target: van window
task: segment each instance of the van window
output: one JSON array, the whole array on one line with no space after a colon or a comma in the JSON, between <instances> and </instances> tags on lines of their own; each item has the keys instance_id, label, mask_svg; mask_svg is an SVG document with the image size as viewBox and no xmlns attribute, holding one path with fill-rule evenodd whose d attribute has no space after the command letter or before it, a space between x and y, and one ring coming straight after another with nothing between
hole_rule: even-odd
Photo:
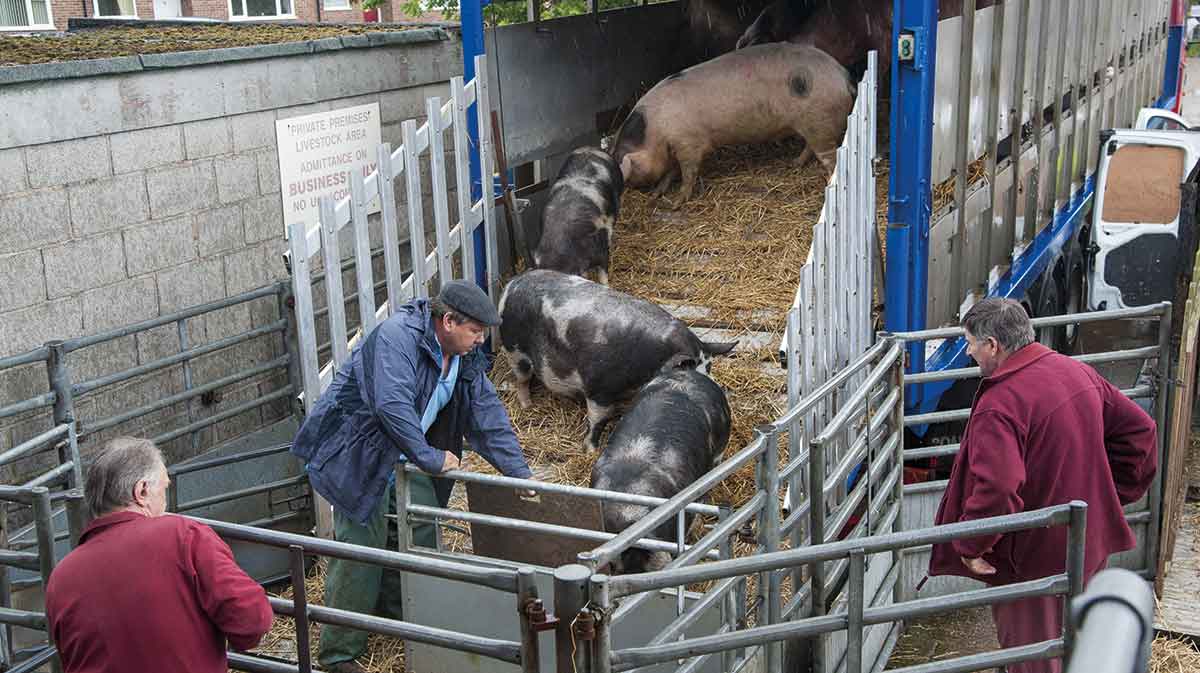
<instances>
[{"instance_id":1,"label":"van window","mask_svg":"<svg viewBox=\"0 0 1200 673\"><path fill-rule=\"evenodd\" d=\"M1179 147L1156 146L1130 144L1121 146L1110 159L1104 191L1103 221L1115 223L1145 223L1168 224L1176 220L1180 207L1180 185L1183 179L1184 151Z\"/></svg>"}]
</instances>

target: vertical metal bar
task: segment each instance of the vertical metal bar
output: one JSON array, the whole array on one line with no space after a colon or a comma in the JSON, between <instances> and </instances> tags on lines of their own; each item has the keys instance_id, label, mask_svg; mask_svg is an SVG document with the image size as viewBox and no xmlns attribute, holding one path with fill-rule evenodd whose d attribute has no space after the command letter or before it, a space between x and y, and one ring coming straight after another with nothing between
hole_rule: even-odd
<instances>
[{"instance_id":1,"label":"vertical metal bar","mask_svg":"<svg viewBox=\"0 0 1200 673\"><path fill-rule=\"evenodd\" d=\"M86 516L83 490L79 487L66 492L65 511L67 520L69 544L72 549L78 546L79 540L86 523Z\"/></svg>"},{"instance_id":2,"label":"vertical metal bar","mask_svg":"<svg viewBox=\"0 0 1200 673\"><path fill-rule=\"evenodd\" d=\"M426 251L421 193L421 183L419 157L416 151L416 122L410 119L402 122L403 151L405 162L406 194L410 236L409 240L412 260L413 297L424 298L429 296L427 283L428 277L425 266Z\"/></svg>"},{"instance_id":3,"label":"vertical metal bar","mask_svg":"<svg viewBox=\"0 0 1200 673\"><path fill-rule=\"evenodd\" d=\"M779 479L778 430L768 424L756 428L756 433L763 437L763 485L766 495L759 527L759 544L765 553L772 553L778 551L780 522L779 509ZM765 579L766 597L766 624L778 624L781 620L781 577L779 571L769 570L760 575L760 587ZM782 644L777 641L766 645L766 672L771 673L778 673L782 663Z\"/></svg>"},{"instance_id":4,"label":"vertical metal bar","mask_svg":"<svg viewBox=\"0 0 1200 673\"><path fill-rule=\"evenodd\" d=\"M847 620L848 618L846 664L845 673L862 673L863 657L864 621L863 617L865 585L865 551L860 548L851 551L849 556L848 597Z\"/></svg>"},{"instance_id":5,"label":"vertical metal bar","mask_svg":"<svg viewBox=\"0 0 1200 673\"><path fill-rule=\"evenodd\" d=\"M1034 108L1031 112L1033 127L1033 141L1036 148L1037 161L1028 179L1029 185L1026 190L1027 206L1021 234L1017 246L1029 245L1039 228L1041 192L1040 188L1043 165L1049 170L1053 168L1053 163L1049 163L1046 154L1043 150L1043 135L1045 115L1045 94L1047 73L1049 66L1047 59L1051 1L1043 0L1040 15L1038 41L1034 52L1037 56L1036 65L1036 83Z\"/></svg>"},{"instance_id":6,"label":"vertical metal bar","mask_svg":"<svg viewBox=\"0 0 1200 673\"><path fill-rule=\"evenodd\" d=\"M1054 128L1054 143L1050 156L1050 162L1047 169L1048 183L1045 208L1047 221L1051 222L1057 209L1061 186L1059 178L1061 171L1059 164L1062 155L1064 133L1062 120L1063 106L1063 82L1066 72L1066 62L1069 21L1070 0L1061 0L1058 5L1060 7L1058 41L1058 56L1056 62L1057 73L1054 82L1053 120Z\"/></svg>"},{"instance_id":7,"label":"vertical metal bar","mask_svg":"<svg viewBox=\"0 0 1200 673\"><path fill-rule=\"evenodd\" d=\"M292 280L292 291L294 299L301 372L303 379L304 403L306 411L314 405L321 392L313 302L311 284L311 266L304 223L296 222L289 226L289 243L291 254Z\"/></svg>"},{"instance_id":8,"label":"vertical metal bar","mask_svg":"<svg viewBox=\"0 0 1200 673\"><path fill-rule=\"evenodd\" d=\"M47 587L56 562L54 546L53 514L49 491L44 487L35 487L32 491L34 520L41 574L42 588ZM51 665L53 673L62 673L62 665L56 656L52 661ZM53 646L53 635L47 630L47 638Z\"/></svg>"},{"instance_id":9,"label":"vertical metal bar","mask_svg":"<svg viewBox=\"0 0 1200 673\"><path fill-rule=\"evenodd\" d=\"M995 2L992 7L993 16L989 94L987 109L988 120L986 165L988 186L990 192L988 205L979 219L979 225L982 229L979 244L980 252L977 267L981 276L982 293L987 294L989 278L992 265L992 244L997 197L996 182L997 162L999 150L999 119L1001 111L999 107L1003 58L1005 17L1006 2ZM1019 130L1020 126L1019 121L1016 126L1018 142L1010 144L1010 153L1020 154Z\"/></svg>"},{"instance_id":10,"label":"vertical metal bar","mask_svg":"<svg viewBox=\"0 0 1200 673\"><path fill-rule=\"evenodd\" d=\"M47 365L48 384L55 396L53 408L53 421L55 425L69 424L74 428L75 420L74 403L71 378L67 360L67 353L61 340L54 340L46 344L48 351ZM77 460L74 467L68 475L68 488L83 487L79 465ZM70 447L64 444L59 446L57 450L60 465L65 464L70 460Z\"/></svg>"},{"instance_id":11,"label":"vertical metal bar","mask_svg":"<svg viewBox=\"0 0 1200 673\"><path fill-rule=\"evenodd\" d=\"M481 181L483 185L482 203L486 241L487 277L487 287L489 295L496 301L499 297L499 282L501 275L498 256L497 227L495 219L493 154L494 150L491 133L479 133ZM480 128L490 129L490 114L491 110L488 84L485 76L486 70L486 63L483 56L476 56L476 78L477 101L476 108ZM494 336L497 330L493 329Z\"/></svg>"},{"instance_id":12,"label":"vertical metal bar","mask_svg":"<svg viewBox=\"0 0 1200 673\"><path fill-rule=\"evenodd\" d=\"M900 434L901 440L895 446L893 459L893 468L901 473L894 483L892 496L897 505L896 527L901 530L904 525L904 504L903 500L904 482L903 477L904 461L903 420L905 408L905 387L903 383L904 370L903 357L898 355L892 364L891 384L897 392L898 399L893 409L888 432ZM903 582L896 580L893 591L893 600L896 604L908 599ZM894 550L892 554L892 562L899 568L904 559L902 550Z\"/></svg>"},{"instance_id":13,"label":"vertical metal bar","mask_svg":"<svg viewBox=\"0 0 1200 673\"><path fill-rule=\"evenodd\" d=\"M77 489L82 489L84 484L82 473L82 462L79 450L78 441L78 436L75 423L68 423L68 435L66 443L66 458L71 461L72 467L68 488Z\"/></svg>"},{"instance_id":14,"label":"vertical metal bar","mask_svg":"<svg viewBox=\"0 0 1200 673\"><path fill-rule=\"evenodd\" d=\"M311 673L312 669L311 660L309 619L307 608L304 549L298 545L289 545L291 578L293 593L294 616L296 636L296 647L298 668L301 673Z\"/></svg>"},{"instance_id":15,"label":"vertical metal bar","mask_svg":"<svg viewBox=\"0 0 1200 673\"><path fill-rule=\"evenodd\" d=\"M321 250L325 273L326 300L328 309L329 327L334 369L339 368L348 358L348 337L346 331L346 323L338 233L335 216L335 200L329 196L319 198L321 235Z\"/></svg>"},{"instance_id":16,"label":"vertical metal bar","mask_svg":"<svg viewBox=\"0 0 1200 673\"><path fill-rule=\"evenodd\" d=\"M399 254L400 247L398 221L396 209L394 182L395 177L390 143L383 143L377 147L377 182L381 204L381 214L380 223L384 249L384 258L388 307L387 316L392 315L407 298L402 292L403 284L403 275Z\"/></svg>"},{"instance_id":17,"label":"vertical metal bar","mask_svg":"<svg viewBox=\"0 0 1200 673\"><path fill-rule=\"evenodd\" d=\"M463 272L465 278L477 283L475 272L474 249L471 239L477 222L472 213L472 201L470 196L469 149L469 139L467 133L467 100L462 77L453 77L451 81L452 99L454 103L454 119L453 123L455 147L456 192L459 214ZM530 0L535 5L540 0Z\"/></svg>"},{"instance_id":18,"label":"vertical metal bar","mask_svg":"<svg viewBox=\"0 0 1200 673\"><path fill-rule=\"evenodd\" d=\"M676 516L676 528L677 544L676 551L677 555L682 555L685 550L686 522L686 510L680 510ZM684 592L686 588L684 584L676 587L676 612L677 616L682 615L685 607Z\"/></svg>"},{"instance_id":19,"label":"vertical metal bar","mask_svg":"<svg viewBox=\"0 0 1200 673\"><path fill-rule=\"evenodd\" d=\"M1111 61L1114 71L1114 86L1116 82L1116 75L1118 62L1117 53L1113 48L1119 44L1116 4L1117 0L1104 0L1106 15L1105 36L1099 65L1100 87L1100 106L1098 131L1111 127L1111 108L1108 103L1108 68Z\"/></svg>"},{"instance_id":20,"label":"vertical metal bar","mask_svg":"<svg viewBox=\"0 0 1200 673\"><path fill-rule=\"evenodd\" d=\"M823 488L825 473L825 446L815 438L810 442L809 463L809 529L810 545L815 546L824 543L825 517L826 501ZM812 605L811 616L822 616L826 614L825 585L826 579L825 562L814 562L810 577L812 588ZM818 638L813 644L813 670L818 673L824 673L828 668L825 659L825 638ZM816 434L817 429L813 428L809 431Z\"/></svg>"},{"instance_id":21,"label":"vertical metal bar","mask_svg":"<svg viewBox=\"0 0 1200 673\"><path fill-rule=\"evenodd\" d=\"M738 629L736 602L737 591L729 591L721 603L721 622L727 626L730 633ZM733 559L733 548L730 535L719 540L719 560ZM732 670L735 656L735 650L723 650L721 671L728 671ZM731 507L726 504L718 505L718 526L730 517L732 513ZM736 651L740 656L744 653L744 649ZM593 597L597 595L593 588Z\"/></svg>"},{"instance_id":22,"label":"vertical metal bar","mask_svg":"<svg viewBox=\"0 0 1200 673\"><path fill-rule=\"evenodd\" d=\"M1077 109L1084 106L1084 116L1082 132L1078 136L1081 155L1079 159L1079 169L1074 176L1082 188L1088 174L1089 168L1091 142L1091 123L1093 104L1096 41L1099 39L1101 20L1099 11L1090 11L1086 4L1084 8L1085 20L1088 15L1092 15L1091 30L1084 34L1087 43L1085 59L1083 65L1083 80L1077 90L1086 96L1086 106L1076 105Z\"/></svg>"},{"instance_id":23,"label":"vertical metal bar","mask_svg":"<svg viewBox=\"0 0 1200 673\"><path fill-rule=\"evenodd\" d=\"M1159 353L1157 367L1157 378L1155 396L1155 419L1158 430L1157 465L1166 465L1166 448L1168 433L1168 401L1171 396L1172 378L1170 365L1173 312L1172 304L1164 304L1159 324ZM1148 504L1151 515L1146 534L1147 576L1152 579L1157 571L1157 561L1161 536L1162 510L1162 468L1156 471L1149 491ZM1174 421L1180 423L1189 423L1188 418L1179 418Z\"/></svg>"},{"instance_id":24,"label":"vertical metal bar","mask_svg":"<svg viewBox=\"0 0 1200 673\"><path fill-rule=\"evenodd\" d=\"M374 329L376 323L373 266L367 214L367 206L369 199L366 195L363 176L359 170L352 170L350 176L351 194L350 205L352 233L354 238L355 272L361 333L364 337Z\"/></svg>"},{"instance_id":25,"label":"vertical metal bar","mask_svg":"<svg viewBox=\"0 0 1200 673\"><path fill-rule=\"evenodd\" d=\"M835 302L832 304L834 321L833 338L831 348L835 368L841 368L846 351L847 299L849 288L845 275L848 261L846 254L847 230L850 225L850 219L847 201L847 166L848 162L846 146L843 144L836 152L836 166L837 182L835 196L835 213L831 250L833 257L831 261L831 274L834 281Z\"/></svg>"},{"instance_id":26,"label":"vertical metal bar","mask_svg":"<svg viewBox=\"0 0 1200 673\"><path fill-rule=\"evenodd\" d=\"M966 274L966 212L965 207L970 145L970 123L974 22L977 0L963 0L960 33L960 48L957 99L955 176L954 205L956 213L956 227L951 252L951 278L950 297L956 308L962 304L967 287Z\"/></svg>"},{"instance_id":27,"label":"vertical metal bar","mask_svg":"<svg viewBox=\"0 0 1200 673\"><path fill-rule=\"evenodd\" d=\"M452 263L452 255L449 242L449 222L444 143L441 113L441 98L436 96L426 100L426 107L429 142L431 180L434 213L438 271L440 284L445 284L453 278Z\"/></svg>"},{"instance_id":28,"label":"vertical metal bar","mask_svg":"<svg viewBox=\"0 0 1200 673\"><path fill-rule=\"evenodd\" d=\"M1007 196L1008 205L1004 215L1002 231L1003 239L1002 249L1011 252L1017 237L1015 226L1022 175L1022 156L1024 149L1023 135L1025 99L1024 88L1025 84L1026 57L1028 49L1028 29L1030 10L1030 0L1019 0L1017 7L1018 14L1014 19L1017 37L1016 59L1011 94L1012 104L1010 126L1010 171L1011 179Z\"/></svg>"},{"instance_id":29,"label":"vertical metal bar","mask_svg":"<svg viewBox=\"0 0 1200 673\"><path fill-rule=\"evenodd\" d=\"M610 618L612 607L609 595L608 579L606 575L600 574L592 577L590 583L590 591L591 601L597 610L595 630L595 635L592 645L592 673L611 673L611 653L612 649L611 634L611 623ZM532 673L536 673L537 668L527 669Z\"/></svg>"},{"instance_id":30,"label":"vertical metal bar","mask_svg":"<svg viewBox=\"0 0 1200 673\"><path fill-rule=\"evenodd\" d=\"M187 351L190 347L187 318L183 318L176 322L178 340L180 353ZM185 391L190 391L194 386L190 359L182 362L184 386ZM200 442L200 430L189 433L191 446L193 453L198 453ZM190 397L186 402L187 415L189 423L195 421L194 405L195 399Z\"/></svg>"},{"instance_id":31,"label":"vertical metal bar","mask_svg":"<svg viewBox=\"0 0 1200 673\"><path fill-rule=\"evenodd\" d=\"M577 564L568 564L554 570L554 613L560 619L555 630L557 673L590 673L588 665L589 661L587 642L577 644L573 632L574 624L581 611L588 603L588 585L591 574L590 568Z\"/></svg>"},{"instance_id":32,"label":"vertical metal bar","mask_svg":"<svg viewBox=\"0 0 1200 673\"><path fill-rule=\"evenodd\" d=\"M523 673L538 673L540 669L540 656L538 638L538 633L533 626L529 609L539 600L538 591L535 581L535 573L533 569L528 567L517 568L517 592L516 597L517 609L520 621L521 645L521 669Z\"/></svg>"},{"instance_id":33,"label":"vertical metal bar","mask_svg":"<svg viewBox=\"0 0 1200 673\"><path fill-rule=\"evenodd\" d=\"M1064 610L1070 606L1074 598L1082 593L1086 579L1084 575L1086 571L1085 563L1087 504L1079 500L1070 502L1070 514L1066 560L1066 569L1069 585L1067 594L1064 598ZM1075 628L1072 620L1064 618L1063 621L1065 646L1066 650L1063 660L1069 660L1073 648L1075 636ZM1070 613L1064 611L1064 616Z\"/></svg>"},{"instance_id":34,"label":"vertical metal bar","mask_svg":"<svg viewBox=\"0 0 1200 673\"><path fill-rule=\"evenodd\" d=\"M14 651L12 637L12 625L0 625L0 664L8 665L12 663L14 656ZM0 565L0 606L13 608L10 571L9 567ZM9 503L0 501L0 549L9 549L9 523L8 519Z\"/></svg>"},{"instance_id":35,"label":"vertical metal bar","mask_svg":"<svg viewBox=\"0 0 1200 673\"><path fill-rule=\"evenodd\" d=\"M285 330L280 334L281 349L288 357L287 373L288 383L295 395L303 390L303 376L300 369L300 359L298 351L298 333L294 309L295 303L290 283L278 282L276 296L278 313L281 319L286 320ZM294 414L296 410L293 400L288 400L288 412Z\"/></svg>"},{"instance_id":36,"label":"vertical metal bar","mask_svg":"<svg viewBox=\"0 0 1200 673\"><path fill-rule=\"evenodd\" d=\"M411 497L405 463L397 463L394 471L395 477L395 488L397 523L398 552L407 552L413 544L412 537L412 528L408 513Z\"/></svg>"},{"instance_id":37,"label":"vertical metal bar","mask_svg":"<svg viewBox=\"0 0 1200 673\"><path fill-rule=\"evenodd\" d=\"M1073 165L1075 154L1075 145L1078 134L1079 90L1076 75L1076 68L1066 68L1064 62L1064 78L1069 78L1069 82L1065 84L1066 90L1065 95L1070 95L1071 99L1070 114L1070 133L1066 134L1064 127L1065 142L1063 147L1062 166L1059 172L1058 182L1064 203L1069 202L1073 193L1072 189ZM1073 25L1071 33L1079 35L1081 41L1086 35L1085 27L1087 21L1086 12L1082 12L1079 25ZM1082 45L1076 48L1076 53L1083 53ZM1070 0L1064 3L1069 10Z\"/></svg>"}]
</instances>

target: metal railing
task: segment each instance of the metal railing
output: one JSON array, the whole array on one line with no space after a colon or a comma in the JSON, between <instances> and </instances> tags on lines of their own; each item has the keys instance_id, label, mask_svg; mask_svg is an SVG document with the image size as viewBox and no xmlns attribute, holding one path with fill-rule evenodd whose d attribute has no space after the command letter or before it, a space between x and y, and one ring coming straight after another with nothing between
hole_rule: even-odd
<instances>
[{"instance_id":1,"label":"metal railing","mask_svg":"<svg viewBox=\"0 0 1200 673\"><path fill-rule=\"evenodd\" d=\"M291 443L254 449L232 455L209 458L175 465L168 468L168 473L175 487L168 490L168 511L176 513L189 512L258 495L266 495L269 513L266 517L243 524L255 527L270 527L308 517L312 494L306 471L294 476L224 492L179 503L178 482L180 477L240 463L244 469L253 469L254 461L290 453ZM281 499L274 497L275 492L302 487L301 492ZM276 506L286 506L286 511L280 514L273 513Z\"/></svg>"},{"instance_id":2,"label":"metal railing","mask_svg":"<svg viewBox=\"0 0 1200 673\"><path fill-rule=\"evenodd\" d=\"M1075 598L1071 605L1070 620L1077 632L1076 647L1066 668L1067 673L1143 673L1147 668L1154 631L1155 598L1151 587L1134 573L1121 569L1107 569L1094 576L1083 594Z\"/></svg>"},{"instance_id":3,"label":"metal railing","mask_svg":"<svg viewBox=\"0 0 1200 673\"><path fill-rule=\"evenodd\" d=\"M0 626L0 640L3 646L0 652L0 662L10 671L32 671L49 661L54 672L61 673L61 667L56 657L44 613L13 608L13 587L8 574L9 567L37 573L42 585L47 582L56 564L55 541L51 492L44 486L0 486L0 503L21 505L32 508L36 541L36 551L0 550ZM74 545L82 531L82 491L74 489L64 493L63 498L66 502L69 538ZM47 643L19 653L14 646L12 627L18 627L47 632Z\"/></svg>"},{"instance_id":4,"label":"metal railing","mask_svg":"<svg viewBox=\"0 0 1200 673\"><path fill-rule=\"evenodd\" d=\"M587 597L598 615L610 615L619 605L617 600L650 591L688 583L726 580L750 574L775 572L800 566L816 566L844 559L850 567L847 610L827 615L817 614L805 618L673 642L661 642L640 648L612 649L610 619L597 620L595 645L589 656L592 673L611 673L688 658L688 671L699 667L698 659L744 647L846 631L848 638L845 661L845 673L860 673L865 669L862 654L864 630L869 626L1035 596L1065 595L1073 598L1083 590L1086 503L1074 502L1041 510L898 533L847 540L700 565L625 576L592 575ZM1068 544L1063 573L1035 580L963 592L952 597L914 600L871 608L869 591L863 582L867 556L982 535L1002 534L1042 527L1068 526ZM1069 626L1060 638L971 657L967 668L963 659L951 659L901 670L926 672L969 670L1070 654L1074 633ZM778 663L768 666L767 671L779 671Z\"/></svg>"},{"instance_id":5,"label":"metal railing","mask_svg":"<svg viewBox=\"0 0 1200 673\"><path fill-rule=\"evenodd\" d=\"M1168 394L1172 379L1170 371L1172 321L1173 313L1170 301L1149 306L1035 318L1031 321L1034 328L1077 326L1109 321L1146 319L1157 320L1157 340L1153 345L1112 351L1079 354L1070 356L1077 361L1094 365L1121 362L1155 362L1153 379L1148 383L1140 382L1121 391L1129 398L1154 397L1153 416L1158 428L1158 465L1164 465L1165 441L1169 437L1167 407ZM1127 520L1131 525L1146 524L1145 544L1147 564L1140 571L1143 577L1152 578L1156 570L1162 510L1162 469L1156 472L1143 508L1126 507ZM909 385L979 378L979 367L964 367L953 369L904 375L904 384ZM967 420L971 410L966 407L903 416L905 427ZM903 342L921 342L956 338L964 334L963 327L950 327L892 335ZM905 461L956 455L960 444L954 443L930 447L911 448L904 451ZM907 491L929 490L945 484L911 484Z\"/></svg>"},{"instance_id":6,"label":"metal railing","mask_svg":"<svg viewBox=\"0 0 1200 673\"><path fill-rule=\"evenodd\" d=\"M267 670L294 673L308 673L313 670L310 652L309 625L315 623L346 627L467 653L517 665L526 673L536 673L540 665L534 616L541 607L532 568L504 569L487 568L414 554L367 547L307 536L197 518L198 522L208 525L224 538L288 550L291 556L291 584L294 599L269 598L274 613L295 619L297 663L293 665L273 662L250 655L231 657L230 666L236 670L251 671ZM335 558L486 587L513 595L522 638L519 642L471 635L410 622L308 604L306 600L305 555Z\"/></svg>"},{"instance_id":7,"label":"metal railing","mask_svg":"<svg viewBox=\"0 0 1200 673\"><path fill-rule=\"evenodd\" d=\"M187 421L183 426L159 434L151 438L158 445L189 435L193 451L200 451L201 431L278 400L286 400L298 391L294 340L289 319L290 284L278 282L254 290L100 333L66 340L54 340L26 353L0 359L0 371L41 362L46 364L49 392L0 407L0 419L51 407L53 426L71 425L71 443L85 440L88 436L181 404L185 405ZM179 340L178 352L152 361L80 382L72 374L71 355L79 351L159 328L174 326ZM108 388L178 366L182 368L183 392L170 395L157 395L153 402L95 418L86 418L76 410L76 404L82 396L93 396ZM192 321L205 319L211 313L268 297L276 297L280 319L233 335L196 346L189 344ZM258 339L279 334L282 356L253 364L201 385L193 383L192 361ZM288 373L289 384L216 413L201 417L194 403L225 387L279 370ZM77 469L50 478L49 484L57 485L63 481L69 489L81 485Z\"/></svg>"}]
</instances>

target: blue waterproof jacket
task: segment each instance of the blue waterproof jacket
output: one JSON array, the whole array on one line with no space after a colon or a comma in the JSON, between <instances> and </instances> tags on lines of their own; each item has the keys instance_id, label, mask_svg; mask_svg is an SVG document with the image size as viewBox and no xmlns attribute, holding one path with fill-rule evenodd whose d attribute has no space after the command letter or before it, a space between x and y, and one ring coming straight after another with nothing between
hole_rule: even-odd
<instances>
[{"instance_id":1,"label":"blue waterproof jacket","mask_svg":"<svg viewBox=\"0 0 1200 673\"><path fill-rule=\"evenodd\" d=\"M523 478L533 475L525 460L506 411L488 377L486 356L477 349L460 358L458 377L451 398L427 432L422 434L420 420L440 377L441 367L428 301L420 298L404 305L357 346L302 423L291 451L306 462L311 487L341 512L364 525L381 500L396 462L409 460L428 473L439 473L447 450L461 457L464 436L475 451L505 475ZM434 478L435 490L441 503L447 502L453 482Z\"/></svg>"}]
</instances>

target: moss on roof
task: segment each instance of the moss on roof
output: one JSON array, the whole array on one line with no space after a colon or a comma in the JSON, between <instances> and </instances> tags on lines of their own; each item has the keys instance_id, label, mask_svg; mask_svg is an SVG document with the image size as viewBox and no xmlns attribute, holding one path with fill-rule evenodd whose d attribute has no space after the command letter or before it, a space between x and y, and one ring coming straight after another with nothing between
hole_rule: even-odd
<instances>
[{"instance_id":1,"label":"moss on roof","mask_svg":"<svg viewBox=\"0 0 1200 673\"><path fill-rule=\"evenodd\" d=\"M155 23L86 29L63 33L20 35L0 35L0 66L9 66L203 50L298 42L355 35L371 32L399 32L422 26L405 24L372 24L222 23L195 22L175 25Z\"/></svg>"}]
</instances>

